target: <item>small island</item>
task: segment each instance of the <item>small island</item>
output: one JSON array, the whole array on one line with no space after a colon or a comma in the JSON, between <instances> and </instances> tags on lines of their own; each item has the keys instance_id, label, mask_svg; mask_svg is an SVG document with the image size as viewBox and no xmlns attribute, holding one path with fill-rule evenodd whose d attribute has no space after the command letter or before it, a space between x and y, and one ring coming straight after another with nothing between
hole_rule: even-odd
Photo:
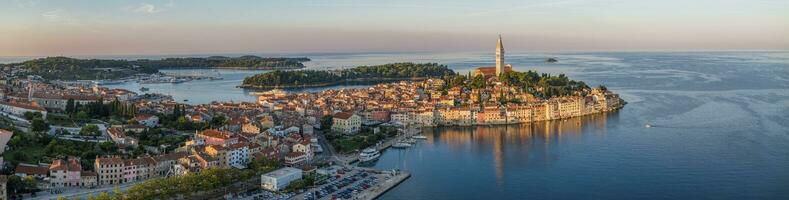
<instances>
[{"instance_id":1,"label":"small island","mask_svg":"<svg viewBox=\"0 0 789 200\"><path fill-rule=\"evenodd\" d=\"M304 68L303 62L310 61L310 59L305 57L290 58L280 57L266 58L255 56L227 57L221 56L214 56L202 58L190 57L192 58L166 58L158 60L144 59L134 60L112 59L82 59L59 56L57 57L49 57L30 60L19 63L0 64L0 68L6 68L13 69L15 75L25 76L30 75L39 76L47 80L114 80L126 78L139 74L155 74L160 69L203 68L244 69L268 70L291 69L297 69Z\"/></svg>"},{"instance_id":2,"label":"small island","mask_svg":"<svg viewBox=\"0 0 789 200\"><path fill-rule=\"evenodd\" d=\"M404 80L422 80L430 78L439 78L456 74L446 66L435 63L414 63L406 62L369 66L360 66L348 69L334 70L329 71L313 70L284 71L279 70L258 74L244 79L243 84L238 87L247 88L269 89L276 88L291 88L320 87L337 85L342 84L369 84L390 82Z\"/></svg>"}]
</instances>

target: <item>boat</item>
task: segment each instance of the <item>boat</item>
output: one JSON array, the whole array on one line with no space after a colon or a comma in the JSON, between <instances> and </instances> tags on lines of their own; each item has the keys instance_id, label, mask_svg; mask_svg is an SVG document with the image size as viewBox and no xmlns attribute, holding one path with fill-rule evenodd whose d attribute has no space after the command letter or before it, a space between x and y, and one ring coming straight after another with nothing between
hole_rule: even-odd
<instances>
[{"instance_id":1,"label":"boat","mask_svg":"<svg viewBox=\"0 0 789 200\"><path fill-rule=\"evenodd\" d=\"M365 148L359 155L359 161L362 162L366 162L376 160L380 157L380 152L373 148Z\"/></svg>"},{"instance_id":2,"label":"boat","mask_svg":"<svg viewBox=\"0 0 789 200\"><path fill-rule=\"evenodd\" d=\"M412 138L417 139L427 139L427 137L423 135L414 135L416 136L412 136Z\"/></svg>"},{"instance_id":3,"label":"boat","mask_svg":"<svg viewBox=\"0 0 789 200\"><path fill-rule=\"evenodd\" d=\"M409 139L405 139L400 142L411 144L415 144L417 141L415 139L407 138Z\"/></svg>"},{"instance_id":4,"label":"boat","mask_svg":"<svg viewBox=\"0 0 789 200\"><path fill-rule=\"evenodd\" d=\"M149 91L150 89L145 87L141 87L140 90L142 92Z\"/></svg>"},{"instance_id":5,"label":"boat","mask_svg":"<svg viewBox=\"0 0 789 200\"><path fill-rule=\"evenodd\" d=\"M411 144L406 143L402 142L398 142L394 144L390 147L395 148L406 148L411 147Z\"/></svg>"},{"instance_id":6,"label":"boat","mask_svg":"<svg viewBox=\"0 0 789 200\"><path fill-rule=\"evenodd\" d=\"M645 127L646 128L650 128L653 127L649 124L646 124Z\"/></svg>"}]
</instances>

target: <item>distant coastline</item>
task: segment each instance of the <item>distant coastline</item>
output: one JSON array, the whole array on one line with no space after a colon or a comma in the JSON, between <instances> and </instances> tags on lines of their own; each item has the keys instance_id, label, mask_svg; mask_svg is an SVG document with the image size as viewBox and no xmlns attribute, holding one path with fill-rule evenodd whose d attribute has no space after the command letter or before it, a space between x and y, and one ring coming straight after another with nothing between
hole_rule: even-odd
<instances>
[{"instance_id":1,"label":"distant coastline","mask_svg":"<svg viewBox=\"0 0 789 200\"><path fill-rule=\"evenodd\" d=\"M387 83L401 81L421 81L426 80L431 78L429 77L418 77L396 78L386 78L381 77L377 78L361 78L344 80L340 80L331 82L314 84L290 85L250 85L244 84L237 86L238 88L251 89L281 89L304 88L310 88L327 87L341 85L370 85L382 83Z\"/></svg>"},{"instance_id":2,"label":"distant coastline","mask_svg":"<svg viewBox=\"0 0 789 200\"><path fill-rule=\"evenodd\" d=\"M249 56L231 57L219 56L175 58L126 60L122 59L82 59L58 56L34 59L16 63L0 64L0 68L9 71L11 76L38 76L48 80L62 80L66 81L85 80L119 80L144 74L149 75L158 73L160 69L226 69L249 70L289 70L306 68L303 62L312 61L306 57L267 57Z\"/></svg>"},{"instance_id":3,"label":"distant coastline","mask_svg":"<svg viewBox=\"0 0 789 200\"><path fill-rule=\"evenodd\" d=\"M446 66L435 63L392 63L388 64L371 66L360 66L348 69L336 70L306 70L286 71L278 70L259 74L245 78L241 85L237 87L244 88L265 89L284 88L300 88L323 87L344 84L354 85L384 83L405 80L425 80L429 78L440 78L457 75L454 71L450 69Z\"/></svg>"}]
</instances>

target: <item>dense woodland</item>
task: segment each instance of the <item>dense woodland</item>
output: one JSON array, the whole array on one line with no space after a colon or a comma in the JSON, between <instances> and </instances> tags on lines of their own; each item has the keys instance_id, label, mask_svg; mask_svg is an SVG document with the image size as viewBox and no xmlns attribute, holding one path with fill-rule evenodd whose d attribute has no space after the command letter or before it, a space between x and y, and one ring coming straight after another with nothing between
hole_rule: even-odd
<instances>
[{"instance_id":1,"label":"dense woodland","mask_svg":"<svg viewBox=\"0 0 789 200\"><path fill-rule=\"evenodd\" d=\"M296 69L305 67L302 63L311 60L304 57L294 58L265 58L254 56L229 57L215 56L203 58L166 58L159 60L142 59L138 60L88 59L80 59L65 57L50 57L31 60L19 63L5 64L0 64L0 68L7 66L16 66L27 70L23 75L37 75L49 80L84 80L107 79L118 79L128 77L137 74L150 74L158 72L159 69L172 68L229 68L252 69Z\"/></svg>"},{"instance_id":2,"label":"dense woodland","mask_svg":"<svg viewBox=\"0 0 789 200\"><path fill-rule=\"evenodd\" d=\"M537 97L546 99L554 97L575 95L580 94L585 89L591 88L585 82L572 80L564 74L554 75L543 73L541 74L531 70L524 72L517 72L515 71L501 74L498 79L505 84L515 87L519 91L531 94ZM487 87L488 82L484 76L473 76L469 73L466 77L462 75L443 77L448 84L443 90L457 86L468 89L478 89Z\"/></svg>"},{"instance_id":3,"label":"dense woodland","mask_svg":"<svg viewBox=\"0 0 789 200\"><path fill-rule=\"evenodd\" d=\"M256 69L292 69L303 68L304 66L302 62L310 61L310 59L305 57L291 58L278 57L276 58L264 58L256 56L243 56L234 58L221 56L213 56L205 58L167 58L159 60L144 60L146 59L132 61L133 64L143 67L148 67L157 69L168 68L233 68Z\"/></svg>"},{"instance_id":4,"label":"dense woodland","mask_svg":"<svg viewBox=\"0 0 789 200\"><path fill-rule=\"evenodd\" d=\"M361 66L349 69L329 71L310 70L288 71L277 70L255 75L244 79L243 85L251 87L272 87L281 86L285 87L298 86L322 86L362 80L387 79L421 78L450 76L456 74L452 70L447 68L447 66L434 63L394 63L389 64L370 66Z\"/></svg>"}]
</instances>

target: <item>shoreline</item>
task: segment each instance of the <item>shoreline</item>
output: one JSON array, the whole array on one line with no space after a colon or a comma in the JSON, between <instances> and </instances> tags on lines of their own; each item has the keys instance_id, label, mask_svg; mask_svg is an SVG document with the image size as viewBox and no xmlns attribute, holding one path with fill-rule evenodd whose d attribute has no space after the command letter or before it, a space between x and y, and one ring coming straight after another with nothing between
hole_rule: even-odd
<instances>
[{"instance_id":1,"label":"shoreline","mask_svg":"<svg viewBox=\"0 0 789 200\"><path fill-rule=\"evenodd\" d=\"M400 81L421 81L437 77L413 77L409 78L361 78L345 80L336 81L327 83L314 84L296 85L286 85L284 86L280 85L276 86L264 86L243 84L235 87L246 89L273 89L286 88L284 89L293 88L314 88L334 86L341 85L365 85L367 84L372 85L380 83L388 83Z\"/></svg>"},{"instance_id":2,"label":"shoreline","mask_svg":"<svg viewBox=\"0 0 789 200\"><path fill-rule=\"evenodd\" d=\"M423 133L425 128L440 128L445 127L450 128L454 127L461 128L470 128L482 126L497 126L508 125L529 124L539 122L544 122L559 121L567 119L582 117L597 114L606 114L616 112L623 108L626 103L624 103L619 106L613 109L608 110L600 112L587 113L582 115L575 116L555 119L543 120L524 122L499 123L469 124L446 124L430 126L418 126L415 128L419 129L419 134ZM338 158L345 162L345 164L349 164L358 163L359 156L358 151L353 153L345 153L347 154L339 153L337 154ZM390 148L397 138L398 137L393 137L378 141L382 144L375 146L378 151L382 152ZM370 148L371 146L364 148Z\"/></svg>"}]
</instances>

